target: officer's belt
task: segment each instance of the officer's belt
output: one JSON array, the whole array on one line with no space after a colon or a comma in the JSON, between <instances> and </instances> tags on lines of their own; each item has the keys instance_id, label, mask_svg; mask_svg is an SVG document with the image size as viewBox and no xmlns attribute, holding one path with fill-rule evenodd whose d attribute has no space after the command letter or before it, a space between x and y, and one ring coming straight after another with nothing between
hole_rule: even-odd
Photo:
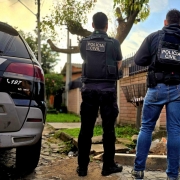
<instances>
[{"instance_id":1,"label":"officer's belt","mask_svg":"<svg viewBox=\"0 0 180 180\"><path fill-rule=\"evenodd\" d=\"M165 83L165 76L167 76L167 75L172 73L168 72L170 73L160 72L155 72L154 75L155 73L155 78L157 83ZM180 74L180 73L176 73L176 72L173 74L178 74L179 76L180 77ZM180 81L180 78L179 79L178 77L177 79ZM178 82L177 84L179 84Z\"/></svg>"}]
</instances>

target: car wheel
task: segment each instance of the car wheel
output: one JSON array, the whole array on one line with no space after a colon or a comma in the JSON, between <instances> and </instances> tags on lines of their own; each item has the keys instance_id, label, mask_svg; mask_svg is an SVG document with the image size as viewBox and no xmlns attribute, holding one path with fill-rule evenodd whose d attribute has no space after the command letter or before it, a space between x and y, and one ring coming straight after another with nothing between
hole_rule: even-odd
<instances>
[{"instance_id":1,"label":"car wheel","mask_svg":"<svg viewBox=\"0 0 180 180\"><path fill-rule=\"evenodd\" d=\"M30 173L31 172L37 167L39 161L41 149L41 137L36 144L30 146L26 146L18 147L16 149L16 166L17 170L22 172L23 171Z\"/></svg>"}]
</instances>

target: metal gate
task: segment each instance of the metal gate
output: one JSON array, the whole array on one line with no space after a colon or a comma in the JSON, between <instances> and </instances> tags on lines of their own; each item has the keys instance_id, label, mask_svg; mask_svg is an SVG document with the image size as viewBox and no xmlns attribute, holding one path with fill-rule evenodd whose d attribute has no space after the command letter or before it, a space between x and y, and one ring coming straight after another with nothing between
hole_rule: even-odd
<instances>
[{"instance_id":1,"label":"metal gate","mask_svg":"<svg viewBox=\"0 0 180 180\"><path fill-rule=\"evenodd\" d=\"M147 89L146 83L143 83L139 84L133 84L126 86L121 86L123 92L126 98L127 102L129 102L133 104L137 109L136 118L136 127L139 129L141 125L141 114L143 102Z\"/></svg>"}]
</instances>

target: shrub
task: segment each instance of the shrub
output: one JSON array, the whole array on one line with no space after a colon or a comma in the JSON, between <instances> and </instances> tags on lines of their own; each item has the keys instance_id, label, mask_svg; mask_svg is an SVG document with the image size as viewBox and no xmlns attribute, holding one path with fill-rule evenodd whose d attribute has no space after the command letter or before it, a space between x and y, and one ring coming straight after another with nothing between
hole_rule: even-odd
<instances>
[{"instance_id":1,"label":"shrub","mask_svg":"<svg viewBox=\"0 0 180 180\"><path fill-rule=\"evenodd\" d=\"M47 97L50 95L55 95L56 92L60 89L64 87L64 84L62 78L63 80L63 76L55 73L50 73L52 74L45 74L45 79L46 93Z\"/></svg>"}]
</instances>

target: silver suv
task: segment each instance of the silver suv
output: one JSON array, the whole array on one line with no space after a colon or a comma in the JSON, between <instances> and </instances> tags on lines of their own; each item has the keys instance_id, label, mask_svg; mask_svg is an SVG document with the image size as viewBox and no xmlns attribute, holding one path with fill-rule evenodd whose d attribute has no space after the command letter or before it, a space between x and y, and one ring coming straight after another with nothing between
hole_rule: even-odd
<instances>
[{"instance_id":1,"label":"silver suv","mask_svg":"<svg viewBox=\"0 0 180 180\"><path fill-rule=\"evenodd\" d=\"M0 22L0 148L16 148L16 168L23 170L33 171L36 167L38 163L40 155L41 149L41 140L43 128L44 128L46 112L45 93L44 74L42 69L35 57L29 46L17 31L6 23Z\"/></svg>"}]
</instances>

